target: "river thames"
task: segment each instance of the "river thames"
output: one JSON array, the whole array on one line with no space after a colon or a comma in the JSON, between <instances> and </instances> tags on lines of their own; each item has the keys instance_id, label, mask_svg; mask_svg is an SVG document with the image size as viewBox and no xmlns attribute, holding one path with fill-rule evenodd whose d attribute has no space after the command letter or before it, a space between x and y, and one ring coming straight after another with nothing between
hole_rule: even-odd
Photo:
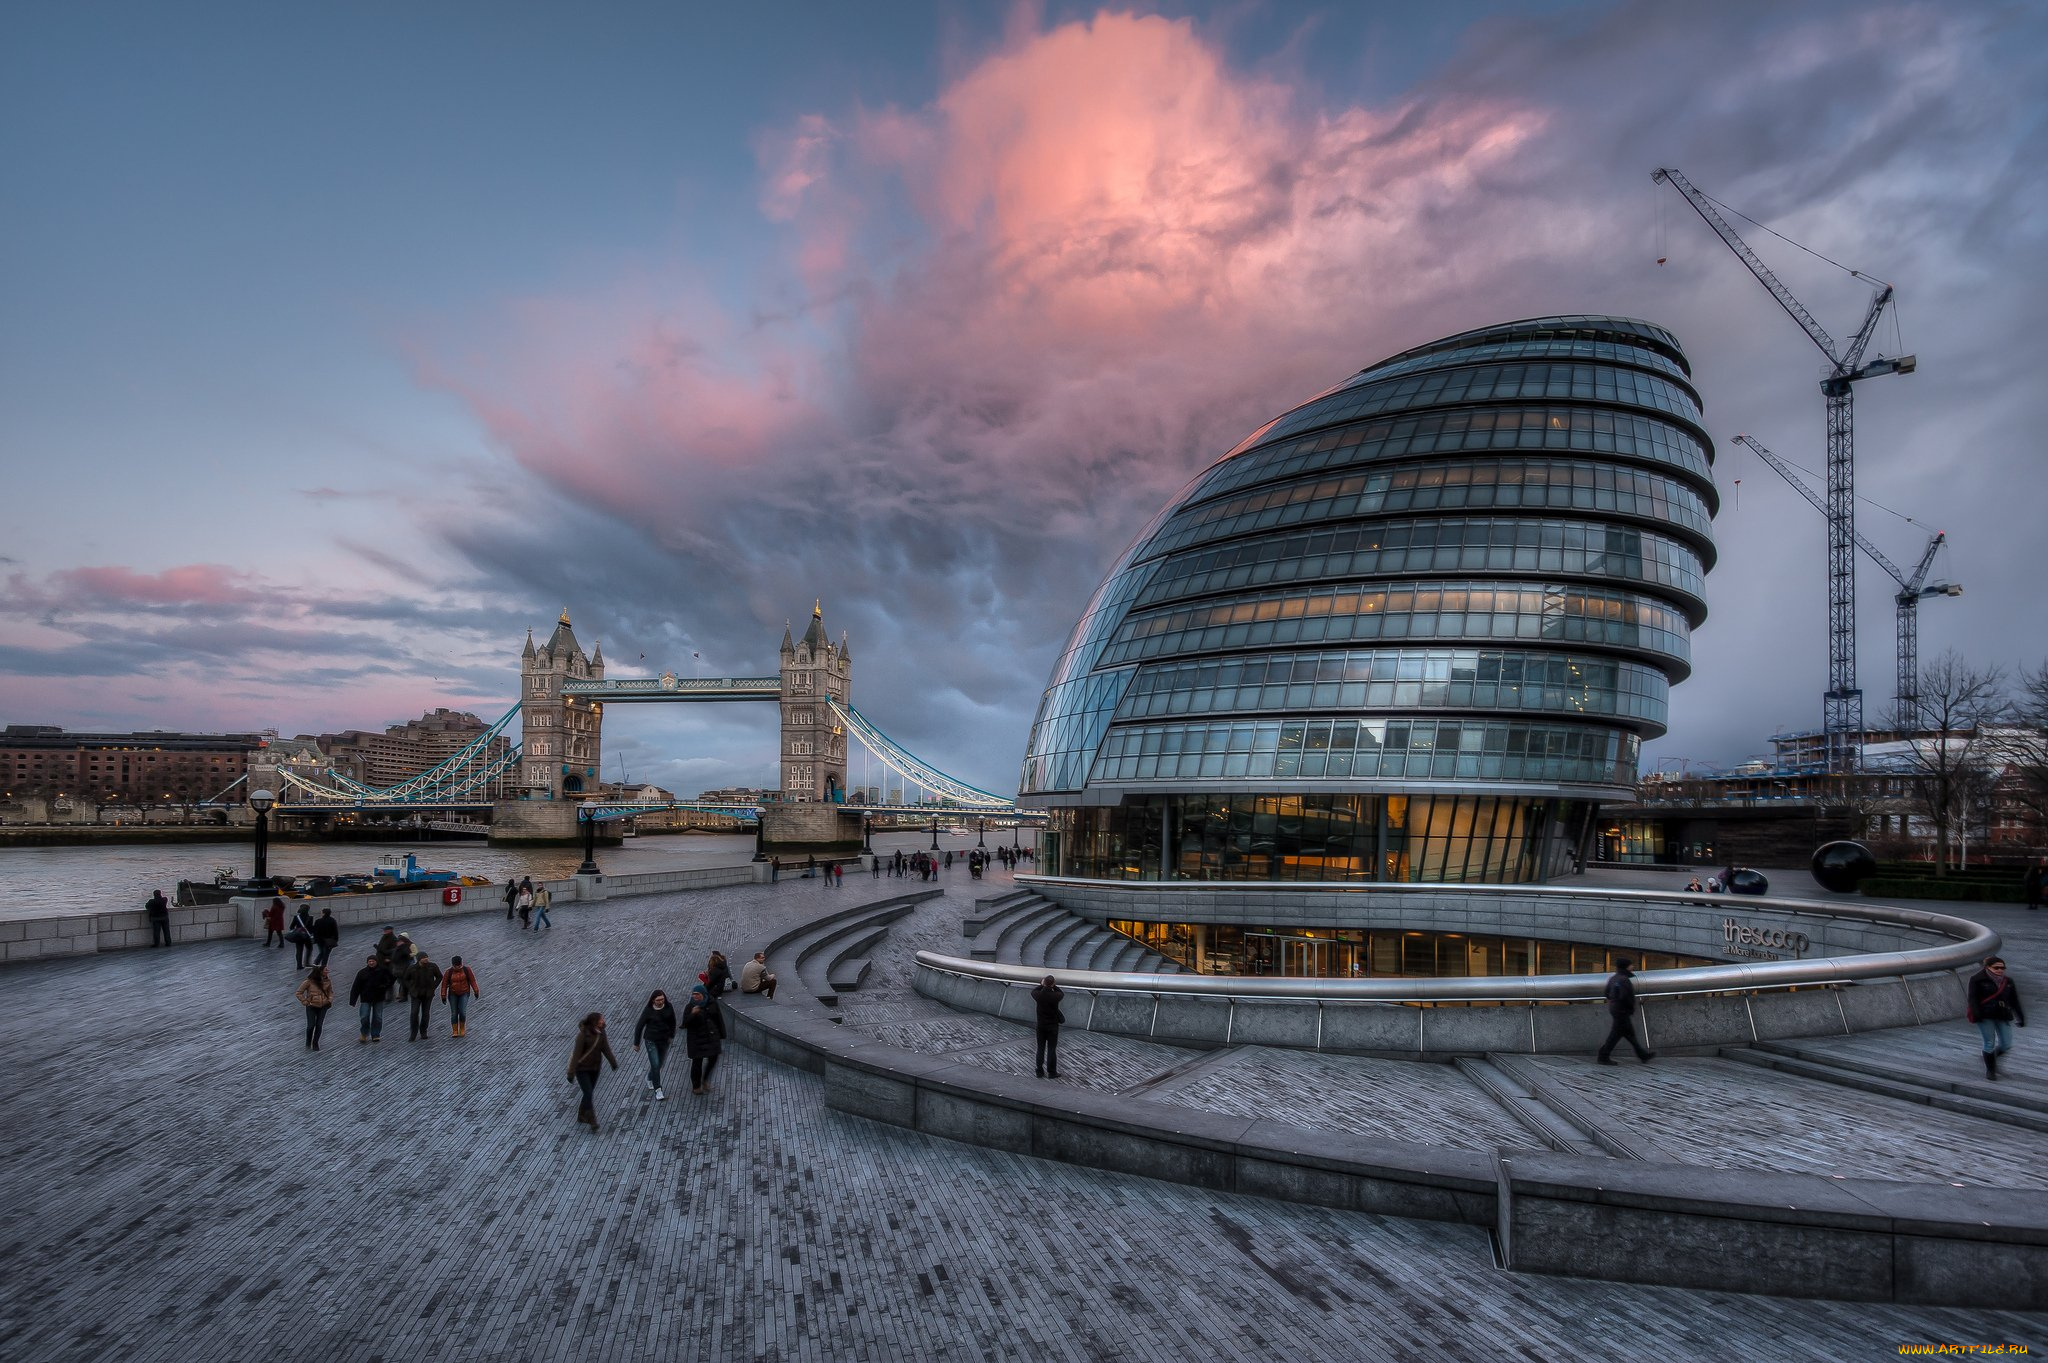
<instances>
[{"instance_id":1,"label":"river thames","mask_svg":"<svg viewBox=\"0 0 2048 1363\"><path fill-rule=\"evenodd\" d=\"M242 874L251 870L251 845L245 841L208 843L0 849L0 917L32 912L118 911L139 908L155 888L172 894L179 879L210 883L220 867ZM579 847L498 848L480 842L332 843L272 842L268 870L274 875L366 873L388 854L416 853L422 867L441 868L502 882L509 877L559 878L571 875L582 859ZM612 874L740 864L751 860L755 844L751 834L644 836L597 850L599 867ZM873 845L881 851L930 849L930 831L876 833ZM940 834L940 848L962 854L976 845L973 834ZM1028 829L1018 836L1026 846L1036 839ZM987 835L990 849L999 841L994 830ZM1011 832L1004 829L999 840L1008 843Z\"/></svg>"}]
</instances>

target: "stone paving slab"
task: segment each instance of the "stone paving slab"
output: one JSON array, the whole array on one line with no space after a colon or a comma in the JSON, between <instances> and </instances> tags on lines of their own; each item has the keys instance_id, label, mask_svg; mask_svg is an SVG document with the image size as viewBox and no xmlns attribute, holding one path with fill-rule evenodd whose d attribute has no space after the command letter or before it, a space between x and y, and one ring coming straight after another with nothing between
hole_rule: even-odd
<instances>
[{"instance_id":1,"label":"stone paving slab","mask_svg":"<svg viewBox=\"0 0 2048 1363\"><path fill-rule=\"evenodd\" d=\"M1164 1103L1246 1116L1269 1117L1305 1127L1474 1150L1546 1148L1455 1068L1447 1065L1247 1047L1203 1069L1191 1081L1155 1094Z\"/></svg>"},{"instance_id":2,"label":"stone paving slab","mask_svg":"<svg viewBox=\"0 0 2048 1363\"><path fill-rule=\"evenodd\" d=\"M821 910L799 881L561 908L552 934L523 933L493 915L436 921L420 938L440 960L462 951L485 989L466 1042L453 1041L437 1008L433 1040L407 1044L401 1014L378 1047L357 1047L343 1009L330 1016L328 1049L304 1053L290 956L239 939L0 970L0 1110L8 1154L0 1169L0 1358L46 1363L302 1357L338 1363L443 1360L1019 1360L1728 1358L1775 1360L1892 1355L1902 1341L2048 1341L2041 1316L1794 1301L1511 1275L1495 1270L1482 1232L1228 1196L961 1146L827 1111L815 1079L735 1049L722 1064L711 1097L649 1101L635 1076L629 1026L650 987L681 989L709 949L789 927ZM576 1015L606 1009L625 1071L602 1080L597 1135L573 1124L574 1091L561 1072ZM350 934L337 965L367 946L367 934Z\"/></svg>"},{"instance_id":3,"label":"stone paving slab","mask_svg":"<svg viewBox=\"0 0 2048 1363\"><path fill-rule=\"evenodd\" d=\"M1713 1058L1664 1056L1645 1066L1623 1056L1614 1067L1598 1067L1590 1059L1548 1056L1521 1059L1588 1115L1645 1132L1676 1159L1715 1167L1767 1169L1893 1180L1945 1182L1997 1187L2048 1188L2048 1134L1974 1117L1940 1111L1828 1083Z\"/></svg>"}]
</instances>

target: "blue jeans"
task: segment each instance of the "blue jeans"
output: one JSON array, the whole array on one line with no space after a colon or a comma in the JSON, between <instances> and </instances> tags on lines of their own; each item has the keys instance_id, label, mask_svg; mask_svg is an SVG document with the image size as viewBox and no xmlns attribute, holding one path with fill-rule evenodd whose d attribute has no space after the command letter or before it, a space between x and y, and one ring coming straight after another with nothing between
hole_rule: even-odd
<instances>
[{"instance_id":1,"label":"blue jeans","mask_svg":"<svg viewBox=\"0 0 2048 1363\"><path fill-rule=\"evenodd\" d=\"M360 1034L374 1038L381 1036L381 1018L383 1003L381 1000L375 1002L365 1001L358 1003Z\"/></svg>"},{"instance_id":2,"label":"blue jeans","mask_svg":"<svg viewBox=\"0 0 2048 1363\"><path fill-rule=\"evenodd\" d=\"M451 1021L458 1026L466 1023L466 1009L470 996L466 994L449 994L448 999Z\"/></svg>"},{"instance_id":3,"label":"blue jeans","mask_svg":"<svg viewBox=\"0 0 2048 1363\"><path fill-rule=\"evenodd\" d=\"M534 910L537 923L537 927L551 927L551 922L546 905L536 905Z\"/></svg>"},{"instance_id":4,"label":"blue jeans","mask_svg":"<svg viewBox=\"0 0 2048 1363\"><path fill-rule=\"evenodd\" d=\"M2002 1054L2010 1050L2013 1040L2013 1023L2009 1021L1994 1021L1986 1019L1976 1022L1982 1040L1984 1053L1988 1055Z\"/></svg>"},{"instance_id":5,"label":"blue jeans","mask_svg":"<svg viewBox=\"0 0 2048 1363\"><path fill-rule=\"evenodd\" d=\"M662 1085L662 1072L669 1043L654 1040L650 1037L645 1043L648 1060L648 1078L651 1086L659 1089Z\"/></svg>"}]
</instances>

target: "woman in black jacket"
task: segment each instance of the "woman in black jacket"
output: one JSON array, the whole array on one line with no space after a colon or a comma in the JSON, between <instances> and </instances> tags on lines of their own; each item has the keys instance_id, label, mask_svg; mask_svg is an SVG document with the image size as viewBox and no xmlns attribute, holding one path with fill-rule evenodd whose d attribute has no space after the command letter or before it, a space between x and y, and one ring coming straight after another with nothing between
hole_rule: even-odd
<instances>
[{"instance_id":1,"label":"woman in black jacket","mask_svg":"<svg viewBox=\"0 0 2048 1363\"><path fill-rule=\"evenodd\" d=\"M2006 977L2004 959L1995 956L1986 959L1983 969L1969 981L1967 1016L1979 1029L1987 1078L1996 1080L1997 1058L2011 1048L2014 1021L2025 1027L2024 1012L2015 983Z\"/></svg>"},{"instance_id":2,"label":"woman in black jacket","mask_svg":"<svg viewBox=\"0 0 2048 1363\"><path fill-rule=\"evenodd\" d=\"M568 1078L581 1086L582 1098L577 1120L589 1125L594 1133L599 1129L594 1110L594 1092L604 1062L608 1061L615 1071L619 1065L609 1045L602 1013L593 1012L585 1016L576 1035L568 1068Z\"/></svg>"},{"instance_id":3,"label":"woman in black jacket","mask_svg":"<svg viewBox=\"0 0 2048 1363\"><path fill-rule=\"evenodd\" d=\"M651 995L636 1024L633 1036L633 1049L640 1052L644 1040L648 1054L648 1082L656 1100L666 1099L662 1087L662 1073L666 1053L673 1041L678 1026L677 1012L670 1004L665 990L656 989Z\"/></svg>"},{"instance_id":4,"label":"woman in black jacket","mask_svg":"<svg viewBox=\"0 0 2048 1363\"><path fill-rule=\"evenodd\" d=\"M733 980L726 958L722 952L714 951L709 956L705 977L710 997L714 1000L733 987Z\"/></svg>"},{"instance_id":5,"label":"woman in black jacket","mask_svg":"<svg viewBox=\"0 0 2048 1363\"><path fill-rule=\"evenodd\" d=\"M693 1094L702 1095L708 1091L708 1083L719 1059L724 1032L718 1006L711 998L706 984L700 983L692 992L681 1019L686 1032L686 1050L691 1062L690 1074Z\"/></svg>"}]
</instances>

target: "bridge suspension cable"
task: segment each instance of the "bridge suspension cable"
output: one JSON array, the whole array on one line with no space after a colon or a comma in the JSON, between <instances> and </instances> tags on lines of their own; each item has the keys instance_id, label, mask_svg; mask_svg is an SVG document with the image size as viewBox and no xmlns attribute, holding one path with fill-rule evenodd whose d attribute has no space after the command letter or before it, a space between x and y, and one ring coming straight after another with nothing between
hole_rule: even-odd
<instances>
[{"instance_id":1,"label":"bridge suspension cable","mask_svg":"<svg viewBox=\"0 0 2048 1363\"><path fill-rule=\"evenodd\" d=\"M1011 807L1015 801L969 785L940 771L904 749L852 708L835 700L830 702L831 711L861 745L887 768L905 780L941 797L969 807Z\"/></svg>"}]
</instances>

